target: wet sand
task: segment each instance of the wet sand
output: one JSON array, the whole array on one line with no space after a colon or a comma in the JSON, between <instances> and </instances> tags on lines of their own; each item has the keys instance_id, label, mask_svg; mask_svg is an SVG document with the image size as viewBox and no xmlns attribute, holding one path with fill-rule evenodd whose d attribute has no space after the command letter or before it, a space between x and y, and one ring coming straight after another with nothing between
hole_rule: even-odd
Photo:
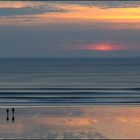
<instances>
[{"instance_id":1,"label":"wet sand","mask_svg":"<svg viewBox=\"0 0 140 140\"><path fill-rule=\"evenodd\" d=\"M6 107L0 106L0 139L4 138L20 139L18 138L27 139L55 139L111 139L136 139L140 138L140 106L92 106L70 107L19 107L21 106L15 107L15 114L14 116L16 120L12 121L12 115L11 106L10 109L9 116L9 120L6 120Z\"/></svg>"}]
</instances>

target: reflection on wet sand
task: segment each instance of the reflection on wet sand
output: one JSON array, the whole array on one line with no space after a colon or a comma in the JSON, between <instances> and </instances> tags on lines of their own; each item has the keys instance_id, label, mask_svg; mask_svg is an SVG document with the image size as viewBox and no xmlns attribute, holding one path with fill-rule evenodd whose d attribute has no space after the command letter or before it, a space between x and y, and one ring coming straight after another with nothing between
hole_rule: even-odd
<instances>
[{"instance_id":1,"label":"reflection on wet sand","mask_svg":"<svg viewBox=\"0 0 140 140\"><path fill-rule=\"evenodd\" d=\"M59 138L63 139L71 138L76 139L83 138L89 138L87 139L96 138L100 139L107 138L139 138L140 136L139 129L140 131L140 107L131 107L109 106L95 106L93 107L38 107L16 108L16 119L15 123L3 121L3 117L1 117L0 122L0 138ZM5 111L2 107L1 112Z\"/></svg>"}]
</instances>

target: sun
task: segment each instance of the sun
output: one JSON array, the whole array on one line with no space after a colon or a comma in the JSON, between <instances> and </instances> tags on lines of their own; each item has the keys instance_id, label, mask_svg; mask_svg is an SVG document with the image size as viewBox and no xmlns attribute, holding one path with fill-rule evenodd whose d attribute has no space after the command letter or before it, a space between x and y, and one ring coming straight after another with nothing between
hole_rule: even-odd
<instances>
[{"instance_id":1,"label":"sun","mask_svg":"<svg viewBox=\"0 0 140 140\"><path fill-rule=\"evenodd\" d=\"M86 47L85 49L87 50L100 51L104 52L117 50L118 49L117 46L113 45L114 44L104 43L94 43L96 44L91 44L87 46Z\"/></svg>"},{"instance_id":2,"label":"sun","mask_svg":"<svg viewBox=\"0 0 140 140\"><path fill-rule=\"evenodd\" d=\"M98 46L97 44L94 48L94 50L99 51L112 51L113 49L114 48L110 45L106 44L99 44Z\"/></svg>"}]
</instances>

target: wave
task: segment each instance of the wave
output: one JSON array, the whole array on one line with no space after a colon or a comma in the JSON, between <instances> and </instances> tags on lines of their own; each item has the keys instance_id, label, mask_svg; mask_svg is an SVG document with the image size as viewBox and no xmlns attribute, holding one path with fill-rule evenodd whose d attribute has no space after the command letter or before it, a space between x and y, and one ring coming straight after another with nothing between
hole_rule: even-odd
<instances>
[{"instance_id":1,"label":"wave","mask_svg":"<svg viewBox=\"0 0 140 140\"><path fill-rule=\"evenodd\" d=\"M117 89L109 88L7 88L1 88L0 91L0 105L9 105L13 104L16 105L20 104L27 105L74 105L83 105L106 104L140 104L140 88L121 88Z\"/></svg>"},{"instance_id":2,"label":"wave","mask_svg":"<svg viewBox=\"0 0 140 140\"><path fill-rule=\"evenodd\" d=\"M34 90L36 91L41 90L41 91L46 90L60 90L58 91L63 90L68 90L66 91L71 90L77 90L75 91L80 90L86 91L85 90L87 91L90 90L101 90L99 91L106 90L116 90L114 91L123 90L127 90L140 91L140 87L132 88L81 88L83 87L75 88L72 87L68 88L67 87L65 88L59 87L61 88L56 87L55 89L55 87L51 88L47 88L33 87L27 87L23 88L0 88L0 92L4 90L4 91L7 90L7 91L20 90L22 91L27 90L31 91Z\"/></svg>"}]
</instances>

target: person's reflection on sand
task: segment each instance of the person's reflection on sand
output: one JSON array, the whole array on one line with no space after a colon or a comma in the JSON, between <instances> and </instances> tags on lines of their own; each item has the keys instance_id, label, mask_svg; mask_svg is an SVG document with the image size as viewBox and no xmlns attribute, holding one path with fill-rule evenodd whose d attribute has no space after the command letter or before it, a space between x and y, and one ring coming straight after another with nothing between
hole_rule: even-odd
<instances>
[{"instance_id":1,"label":"person's reflection on sand","mask_svg":"<svg viewBox=\"0 0 140 140\"><path fill-rule=\"evenodd\" d=\"M12 121L14 124L15 119L14 114L12 117Z\"/></svg>"},{"instance_id":2,"label":"person's reflection on sand","mask_svg":"<svg viewBox=\"0 0 140 140\"><path fill-rule=\"evenodd\" d=\"M6 120L9 121L9 116L7 116Z\"/></svg>"},{"instance_id":3,"label":"person's reflection on sand","mask_svg":"<svg viewBox=\"0 0 140 140\"><path fill-rule=\"evenodd\" d=\"M9 121L9 109L6 109L6 111L7 115L6 120Z\"/></svg>"}]
</instances>

